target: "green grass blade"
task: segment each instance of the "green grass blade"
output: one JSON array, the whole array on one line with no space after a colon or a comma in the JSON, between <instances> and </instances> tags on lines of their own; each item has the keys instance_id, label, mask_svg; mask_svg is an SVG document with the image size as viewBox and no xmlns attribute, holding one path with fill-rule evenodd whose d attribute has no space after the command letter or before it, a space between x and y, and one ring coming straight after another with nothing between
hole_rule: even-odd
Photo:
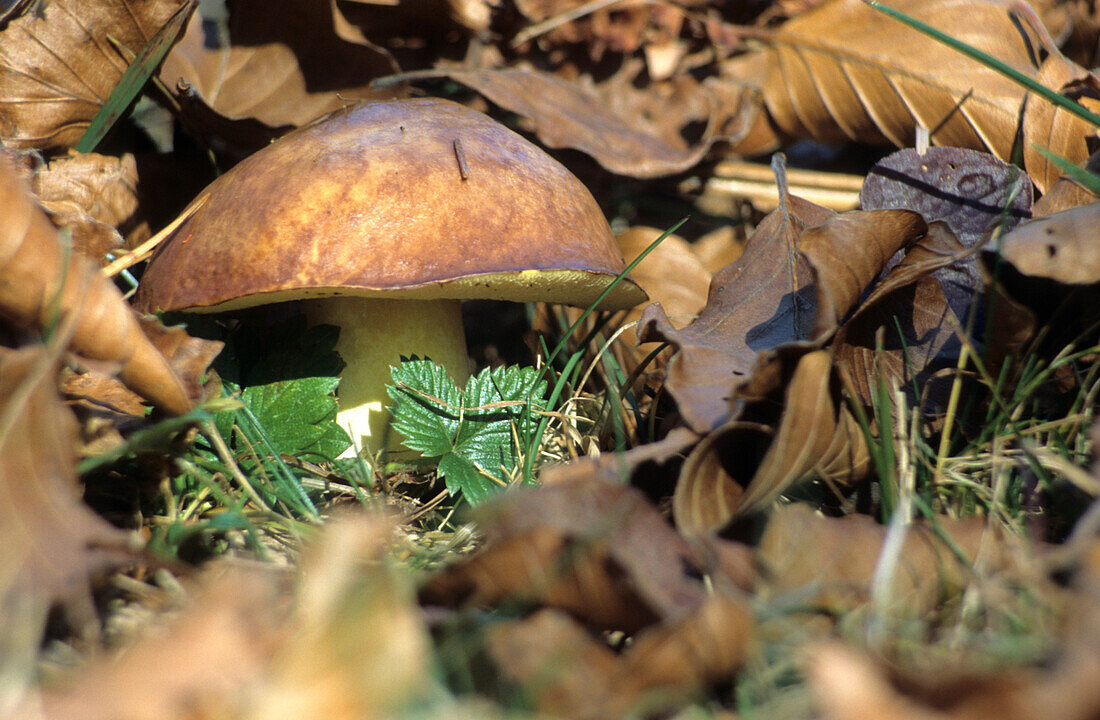
<instances>
[{"instance_id":1,"label":"green grass blade","mask_svg":"<svg viewBox=\"0 0 1100 720\"><path fill-rule=\"evenodd\" d=\"M122 116L156 70L181 33L196 6L193 1L182 5L144 47L127 68L117 84L78 142L75 149L82 153L93 152L98 145L117 121Z\"/></svg>"},{"instance_id":2,"label":"green grass blade","mask_svg":"<svg viewBox=\"0 0 1100 720\"><path fill-rule=\"evenodd\" d=\"M600 295L593 304L589 306L565 332L548 356L546 364L548 368L552 367L556 358L566 346L569 340L595 309L614 289L642 260L668 237L678 230L689 219L685 217L663 233L624 268L624 269ZM525 482L533 482L533 471L537 453L541 444L541 440L549 423L549 417L543 417L534 433L524 459L523 478ZM547 408L556 408L565 384L565 380L578 366L584 347L595 334L590 333L578 352L572 356L553 387L547 404Z\"/></svg>"},{"instance_id":3,"label":"green grass blade","mask_svg":"<svg viewBox=\"0 0 1100 720\"><path fill-rule=\"evenodd\" d=\"M676 232L689 218L685 217L663 233L625 267L623 271L618 275L598 297L578 318L563 335L548 358L546 365L550 365L557 356L565 347L573 333L578 329L599 305L636 266L669 236Z\"/></svg>"},{"instance_id":4,"label":"green grass blade","mask_svg":"<svg viewBox=\"0 0 1100 720\"><path fill-rule=\"evenodd\" d=\"M1074 101L1041 84L1032 78L978 49L876 0L862 0L870 7L889 16L967 56L1041 96L1048 101L1087 121L1100 128L1100 117Z\"/></svg>"},{"instance_id":5,"label":"green grass blade","mask_svg":"<svg viewBox=\"0 0 1100 720\"><path fill-rule=\"evenodd\" d=\"M1032 147L1061 170L1063 174L1095 195L1100 196L1100 176L1083 168L1056 154L1032 142Z\"/></svg>"},{"instance_id":6,"label":"green grass blade","mask_svg":"<svg viewBox=\"0 0 1100 720\"><path fill-rule=\"evenodd\" d=\"M104 466L116 462L131 453L164 447L171 436L193 425L211 419L212 411L216 411L224 401L219 401L196 408L185 415L164 420L150 427L138 431L129 436L125 442L100 455L81 461L77 468L78 474L83 475Z\"/></svg>"}]
</instances>

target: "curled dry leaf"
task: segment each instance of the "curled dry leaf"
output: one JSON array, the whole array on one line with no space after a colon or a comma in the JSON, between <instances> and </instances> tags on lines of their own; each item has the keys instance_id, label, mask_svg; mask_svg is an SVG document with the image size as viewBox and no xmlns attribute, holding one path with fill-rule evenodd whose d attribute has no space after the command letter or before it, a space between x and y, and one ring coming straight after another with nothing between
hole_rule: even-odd
<instances>
[{"instance_id":1,"label":"curled dry leaf","mask_svg":"<svg viewBox=\"0 0 1100 720\"><path fill-rule=\"evenodd\" d=\"M909 148L892 154L871 168L860 194L863 209L905 208L920 212L927 222L943 221L950 231L936 227L904 260L901 251L893 256L887 270L903 263L911 270L893 276L876 288L874 304L869 299L859 311L861 316L845 333L849 340L864 346L861 356L866 372L851 370L862 399L867 402L874 356L896 388L907 373L919 391L936 368L955 364L962 346L957 328L982 322L985 305L986 277L976 252L965 252L977 247L994 228L1009 230L1029 216L1031 207L1031 183L1018 169L979 151L943 147L927 149L923 154ZM881 327L886 355L874 355L876 333ZM935 259L937 255L945 259L955 254L956 260L944 263ZM853 360L848 351L837 356ZM900 325L904 337L897 336Z\"/></svg>"},{"instance_id":2,"label":"curled dry leaf","mask_svg":"<svg viewBox=\"0 0 1100 720\"><path fill-rule=\"evenodd\" d=\"M72 345L75 351L91 359L120 364L119 377L132 389L168 413L183 414L191 408L193 401L165 358L145 336L134 314L116 287L87 258L67 253L52 225L32 201L27 187L19 181L8 159L0 157L0 215L4 220L0 228L0 314L15 326L43 329L60 318L73 317Z\"/></svg>"},{"instance_id":3,"label":"curled dry leaf","mask_svg":"<svg viewBox=\"0 0 1100 720\"><path fill-rule=\"evenodd\" d=\"M902 210L855 212L839 215L791 195L785 208L774 211L760 223L738 260L715 275L706 307L695 322L678 331L655 305L642 312L639 334L644 341L665 340L678 350L669 364L667 385L688 427L704 434L729 420L736 407L738 388L748 380L759 353L790 343L820 341L827 337L895 252L913 242L926 228L918 214Z\"/></svg>"},{"instance_id":4,"label":"curled dry leaf","mask_svg":"<svg viewBox=\"0 0 1100 720\"><path fill-rule=\"evenodd\" d=\"M831 0L794 18L766 37L767 48L725 62L722 74L736 82L752 84L763 92L768 114L780 133L772 140L776 148L784 136L831 142L855 141L904 147L912 144L918 125L930 130L935 144L986 150L1003 159L1009 159L1025 90L1010 80L926 36L875 11L860 0ZM986 1L959 3L952 0L896 0L891 6L966 42L1033 77L1038 74L1031 58L1036 39L1024 32L1003 3Z\"/></svg>"},{"instance_id":5,"label":"curled dry leaf","mask_svg":"<svg viewBox=\"0 0 1100 720\"><path fill-rule=\"evenodd\" d=\"M151 234L148 224L141 216L138 195L138 169L136 160L132 154L115 157L91 153L82 154L71 152L66 156L56 158L36 171L31 181L31 187L39 201L59 226L76 226L72 231L74 247L90 257L101 260L105 251L118 249L89 243L89 251L80 247L85 226L93 238L101 237L108 228L116 239L120 233L131 245L141 242Z\"/></svg>"},{"instance_id":6,"label":"curled dry leaf","mask_svg":"<svg viewBox=\"0 0 1100 720\"><path fill-rule=\"evenodd\" d=\"M222 348L224 343L189 336L181 326L166 327L152 315L137 318L141 328L152 345L163 355L191 398L206 400L221 389L219 383L206 383L207 370ZM106 411L135 419L145 419L145 408L142 397L110 374L93 367L82 367L80 371L62 374L61 391L69 398L75 399L85 408Z\"/></svg>"},{"instance_id":7,"label":"curled dry leaf","mask_svg":"<svg viewBox=\"0 0 1100 720\"><path fill-rule=\"evenodd\" d=\"M448 605L468 603L495 605L506 600L562 609L591 626L632 632L664 619L681 617L697 608L704 595L697 558L691 546L674 531L639 491L622 485L596 481L572 481L511 494L495 504L495 517L486 522L487 546L477 555L437 574L421 590L421 602Z\"/></svg>"},{"instance_id":8,"label":"curled dry leaf","mask_svg":"<svg viewBox=\"0 0 1100 720\"><path fill-rule=\"evenodd\" d=\"M864 515L852 515L836 518L821 516L807 505L797 503L776 508L770 516L758 548L762 584L758 592L767 597L797 590L813 589L813 602L826 609L842 613L866 602L870 594L871 584L889 528ZM924 521L916 521L904 528L905 536L892 577L889 595L897 610L919 615L933 609L946 598L958 595L974 572L956 556L943 538ZM984 532L993 532L982 518L955 519L938 516L937 526L969 560L976 559ZM1008 570L1014 553L1022 552L1010 539L995 534L985 546L983 560L989 573Z\"/></svg>"},{"instance_id":9,"label":"curled dry leaf","mask_svg":"<svg viewBox=\"0 0 1100 720\"><path fill-rule=\"evenodd\" d=\"M1096 230L1100 221L1100 203L1094 203L1038 218L1022 225L986 246L987 251L998 252L1021 273L1030 277L1043 278L1071 285L1086 285L1100 282L1100 255L1097 251Z\"/></svg>"},{"instance_id":10,"label":"curled dry leaf","mask_svg":"<svg viewBox=\"0 0 1100 720\"><path fill-rule=\"evenodd\" d=\"M90 602L88 583L91 576L131 559L127 547L127 536L104 521L82 503L74 477L78 429L73 413L63 405L56 391L58 364L56 352L40 345L16 351L0 350L0 534L3 538L3 551L0 555L0 644L4 649L0 670L6 686L0 696L6 696L30 677L49 607L56 602L66 605L79 627L95 618Z\"/></svg>"},{"instance_id":11,"label":"curled dry leaf","mask_svg":"<svg viewBox=\"0 0 1100 720\"><path fill-rule=\"evenodd\" d=\"M524 620L496 626L490 631L489 651L503 675L521 686L539 712L578 720L629 717L672 709L699 695L706 687L730 681L746 659L753 636L751 616L744 601L720 592L707 597L693 613L676 622L649 627L638 633L629 647L618 656L602 641L595 639L573 619L557 610L543 609Z\"/></svg>"},{"instance_id":12,"label":"curled dry leaf","mask_svg":"<svg viewBox=\"0 0 1100 720\"><path fill-rule=\"evenodd\" d=\"M705 437L684 463L673 498L673 510L679 530L689 536L698 536L721 530L734 518L762 509L795 485L816 476L839 486L860 480L871 470L870 456L862 430L843 401L833 373L831 354L823 350L807 353L797 348L788 348L785 353L769 353L762 359L745 391L760 399L748 403L738 417ZM760 418L777 405L783 409L778 419ZM793 373L777 367L792 361L783 354L795 357Z\"/></svg>"},{"instance_id":13,"label":"curled dry leaf","mask_svg":"<svg viewBox=\"0 0 1100 720\"><path fill-rule=\"evenodd\" d=\"M1045 157L1036 146L1074 163L1079 163L1089 156L1086 139L1096 136L1097 128L1090 123L1036 95L1029 93L1023 115L1023 161L1028 173L1041 192L1045 193L1063 173L1060 168ZM1095 74L1073 63L1060 54L1052 54L1041 66L1037 79L1041 84L1075 100L1094 113L1100 110L1100 82Z\"/></svg>"},{"instance_id":14,"label":"curled dry leaf","mask_svg":"<svg viewBox=\"0 0 1100 720\"><path fill-rule=\"evenodd\" d=\"M227 15L206 5L192 17L183 38L165 59L160 76L169 88L179 88L185 123L232 139L251 151L267 142L278 130L301 125L356 100L389 98L399 94L393 91L377 92L369 90L370 80L397 70L388 53L378 47L345 41L335 34L328 0L271 3L248 0L232 3Z\"/></svg>"},{"instance_id":15,"label":"curled dry leaf","mask_svg":"<svg viewBox=\"0 0 1100 720\"><path fill-rule=\"evenodd\" d=\"M114 48L110 37L135 56L185 2L181 0L107 0L91 4L75 0L53 0L11 21L0 34L0 138L11 147L26 149L65 149L76 144L129 65L128 59Z\"/></svg>"}]
</instances>

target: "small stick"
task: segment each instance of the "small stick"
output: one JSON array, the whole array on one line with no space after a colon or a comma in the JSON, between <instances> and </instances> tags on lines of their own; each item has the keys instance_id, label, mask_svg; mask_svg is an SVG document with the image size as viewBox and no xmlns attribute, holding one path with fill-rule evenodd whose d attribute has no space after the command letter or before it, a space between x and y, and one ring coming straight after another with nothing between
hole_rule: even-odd
<instances>
[{"instance_id":1,"label":"small stick","mask_svg":"<svg viewBox=\"0 0 1100 720\"><path fill-rule=\"evenodd\" d=\"M159 232L129 252L121 256L102 269L102 273L107 277L111 277L150 256L156 247L205 204L210 195L204 195L184 210L179 217Z\"/></svg>"},{"instance_id":2,"label":"small stick","mask_svg":"<svg viewBox=\"0 0 1100 720\"><path fill-rule=\"evenodd\" d=\"M465 156L460 139L455 139L453 142L454 151L458 165L460 176L464 182L468 179L469 173Z\"/></svg>"}]
</instances>

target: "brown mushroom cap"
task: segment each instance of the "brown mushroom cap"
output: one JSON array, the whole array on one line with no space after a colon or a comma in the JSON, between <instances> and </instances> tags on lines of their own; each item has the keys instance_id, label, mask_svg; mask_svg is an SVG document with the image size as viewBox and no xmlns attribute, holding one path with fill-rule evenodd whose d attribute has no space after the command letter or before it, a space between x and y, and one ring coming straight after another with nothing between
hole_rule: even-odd
<instances>
[{"instance_id":1,"label":"brown mushroom cap","mask_svg":"<svg viewBox=\"0 0 1100 720\"><path fill-rule=\"evenodd\" d=\"M207 202L158 250L140 285L134 304L141 311L201 310L220 311L292 299L344 295L393 298L538 300L588 306L625 267L605 218L589 192L577 178L536 146L479 112L445 100L417 99L353 105L292 133L246 159L209 186ZM633 281L623 280L600 307L621 310L645 301L646 295Z\"/></svg>"}]
</instances>

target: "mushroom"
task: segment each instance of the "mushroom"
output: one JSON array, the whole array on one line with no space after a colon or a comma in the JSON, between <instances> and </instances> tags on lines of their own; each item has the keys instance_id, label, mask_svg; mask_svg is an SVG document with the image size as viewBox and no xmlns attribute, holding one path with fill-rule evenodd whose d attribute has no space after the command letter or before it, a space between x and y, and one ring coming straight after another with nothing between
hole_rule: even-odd
<instances>
[{"instance_id":1,"label":"mushroom","mask_svg":"<svg viewBox=\"0 0 1100 720\"><path fill-rule=\"evenodd\" d=\"M379 451L387 421L385 386L401 356L419 355L443 365L461 386L469 372L460 308L461 299L539 301L590 306L625 267L608 225L594 198L577 178L538 147L479 112L441 99L416 99L353 105L292 132L238 164L206 188L204 202L157 251L143 275L134 303L140 311L218 312L299 299L311 320L340 326L337 350L347 365L340 379L338 420L365 449ZM600 304L602 310L627 309L647 300L643 289L626 278Z\"/></svg>"}]
</instances>

